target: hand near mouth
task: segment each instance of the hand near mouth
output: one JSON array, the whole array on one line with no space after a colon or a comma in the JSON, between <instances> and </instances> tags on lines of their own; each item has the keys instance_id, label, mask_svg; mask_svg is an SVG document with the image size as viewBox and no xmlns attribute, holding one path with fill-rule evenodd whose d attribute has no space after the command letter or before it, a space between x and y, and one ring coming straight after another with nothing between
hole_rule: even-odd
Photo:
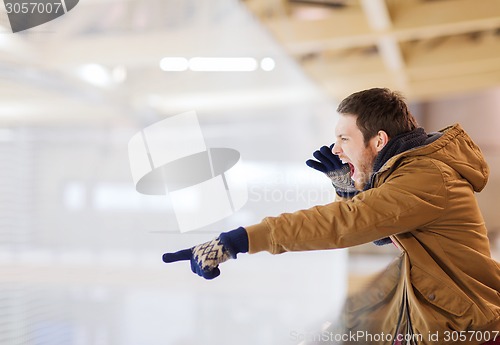
<instances>
[{"instance_id":1,"label":"hand near mouth","mask_svg":"<svg viewBox=\"0 0 500 345\"><path fill-rule=\"evenodd\" d=\"M305 162L308 166L325 174L329 177L339 196L344 197L351 197L358 193L354 185L354 182L351 178L355 170L353 165L350 163L345 163L336 155L332 153L333 144L329 147L323 146L318 150L313 153L313 155L318 161L310 159Z\"/></svg>"}]
</instances>

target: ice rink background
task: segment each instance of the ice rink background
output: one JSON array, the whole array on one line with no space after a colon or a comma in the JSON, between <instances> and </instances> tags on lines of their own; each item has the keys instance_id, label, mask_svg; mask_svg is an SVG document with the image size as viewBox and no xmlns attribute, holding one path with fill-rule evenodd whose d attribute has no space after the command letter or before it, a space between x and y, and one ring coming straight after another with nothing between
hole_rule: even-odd
<instances>
[{"instance_id":1,"label":"ice rink background","mask_svg":"<svg viewBox=\"0 0 500 345\"><path fill-rule=\"evenodd\" d=\"M314 150L333 141L336 102L327 97L299 68L237 1L215 1L211 3L146 1L147 5L169 15L156 22L150 34L134 39L121 34L136 30L142 34L146 24L130 2L111 2L100 5L90 1L57 20L23 34L0 33L0 47L3 58L0 71L0 345L88 345L297 344L334 320L350 285L362 281L364 276L383 268L397 252L392 248L376 249L370 246L344 250L301 253L244 255L221 266L222 276L208 282L191 273L187 262L166 266L161 260L162 253L190 247L236 227L257 223L264 217L330 202L335 194L327 178L304 165ZM141 195L136 191L130 171L127 148L130 138L143 128L181 112L195 110L208 147L230 147L241 153L250 196L246 205L230 217L200 229L181 234L168 196ZM497 212L500 163L498 145L500 89L423 104L411 104L415 115L430 132L459 121L484 150L492 169L491 183L478 197L491 230L500 228ZM129 61L158 62L163 55L251 55L260 60L269 56L277 63L273 71L223 73L165 72L136 66ZM116 35L112 45L103 44L92 56L101 61L86 61L88 40ZM78 31L79 15L109 18ZM498 239L492 238L497 258Z\"/></svg>"}]
</instances>

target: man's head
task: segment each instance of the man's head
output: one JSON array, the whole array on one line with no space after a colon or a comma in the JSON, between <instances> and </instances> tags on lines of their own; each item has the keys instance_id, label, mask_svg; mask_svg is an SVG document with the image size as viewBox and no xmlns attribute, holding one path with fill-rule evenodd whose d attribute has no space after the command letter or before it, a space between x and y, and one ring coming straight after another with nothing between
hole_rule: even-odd
<instances>
[{"instance_id":1,"label":"man's head","mask_svg":"<svg viewBox=\"0 0 500 345\"><path fill-rule=\"evenodd\" d=\"M353 179L357 188L362 190L372 174L373 165L377 155L388 142L392 138L398 135L416 129L417 124L407 107L403 97L397 93L384 88L375 88L355 93L344 99L336 109L340 116L336 129L336 143L333 149L333 153L338 155L342 160L350 165Z\"/></svg>"}]
</instances>

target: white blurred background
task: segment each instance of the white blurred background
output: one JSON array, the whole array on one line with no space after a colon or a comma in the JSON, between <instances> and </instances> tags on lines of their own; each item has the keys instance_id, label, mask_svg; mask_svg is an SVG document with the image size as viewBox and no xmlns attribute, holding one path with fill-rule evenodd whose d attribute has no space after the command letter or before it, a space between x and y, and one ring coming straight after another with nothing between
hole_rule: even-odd
<instances>
[{"instance_id":1,"label":"white blurred background","mask_svg":"<svg viewBox=\"0 0 500 345\"><path fill-rule=\"evenodd\" d=\"M213 238L220 232L259 222L263 217L330 202L335 195L327 178L303 164L315 149L332 143L338 101L353 92L375 86L399 89L406 95L416 119L430 132L459 121L482 148L491 167L490 183L478 197L488 226L495 258L499 257L500 219L497 212L500 170L500 2L492 0L342 0L308 1L83 0L72 10L56 20L13 35L2 4L0 14L0 345L50 344L77 345L296 344L334 319L348 290L360 284L366 276L384 267L398 252L391 246L380 248L370 244L344 250L301 253L244 255L221 266L222 276L208 282L191 273L188 263L166 265L160 260L163 252L180 250ZM127 149L128 140L140 130L164 118L195 109L208 147L232 147L241 153L248 181L249 201L241 210L220 222L181 235L167 196L149 196L136 193L130 172ZM254 71L232 72L169 71L161 61L167 57L200 57L251 57L258 63Z\"/></svg>"}]
</instances>

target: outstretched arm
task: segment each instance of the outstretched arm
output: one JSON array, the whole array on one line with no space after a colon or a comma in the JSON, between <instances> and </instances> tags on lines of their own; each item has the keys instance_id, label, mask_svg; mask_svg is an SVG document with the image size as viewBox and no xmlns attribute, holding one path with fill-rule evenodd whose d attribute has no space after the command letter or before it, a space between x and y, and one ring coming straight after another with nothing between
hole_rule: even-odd
<instances>
[{"instance_id":1,"label":"outstretched arm","mask_svg":"<svg viewBox=\"0 0 500 345\"><path fill-rule=\"evenodd\" d=\"M171 263L179 261L190 261L192 271L206 279L212 279L220 275L219 264L231 259L236 259L238 253L244 253L248 252L248 236L246 230L242 227L225 233L221 233L217 238L199 245L173 253L165 253L162 260L166 263Z\"/></svg>"}]
</instances>

